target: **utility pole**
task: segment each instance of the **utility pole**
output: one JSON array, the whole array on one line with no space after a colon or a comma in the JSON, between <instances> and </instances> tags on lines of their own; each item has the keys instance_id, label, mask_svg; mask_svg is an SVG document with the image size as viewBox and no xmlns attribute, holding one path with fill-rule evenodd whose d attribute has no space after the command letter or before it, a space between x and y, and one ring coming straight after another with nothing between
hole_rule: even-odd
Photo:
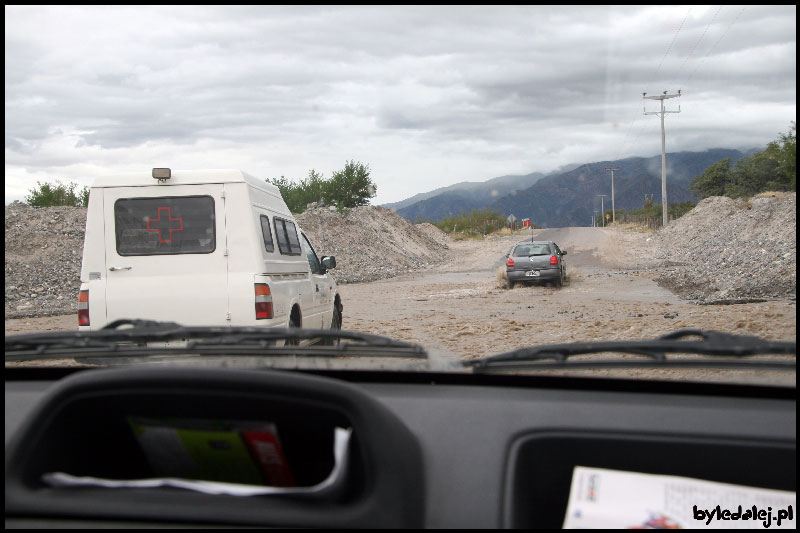
<instances>
[{"instance_id":1,"label":"utility pole","mask_svg":"<svg viewBox=\"0 0 800 533\"><path fill-rule=\"evenodd\" d=\"M643 99L647 99L660 100L661 104L661 109L657 112L646 112L646 105L644 115L660 115L661 121L662 155L662 206L663 226L666 227L668 223L667 194L666 181L666 167L665 140L664 117L665 113L680 113L680 106L678 106L678 111L665 111L664 106L664 100L667 99L681 96L681 90L676 94L668 95L666 90L659 96L646 96L647 92L643 93Z\"/></svg>"},{"instance_id":2,"label":"utility pole","mask_svg":"<svg viewBox=\"0 0 800 533\"><path fill-rule=\"evenodd\" d=\"M619 168L607 168L604 170L612 172L611 173L611 185L612 185L611 189L612 195L611 194L612 200L612 222L615 222L615 204L614 199L615 201L614 192L614 171L619 170Z\"/></svg>"},{"instance_id":3,"label":"utility pole","mask_svg":"<svg viewBox=\"0 0 800 533\"><path fill-rule=\"evenodd\" d=\"M605 227L605 221L604 202L604 197L606 197L609 195L596 195L601 197L601 216L603 227Z\"/></svg>"}]
</instances>

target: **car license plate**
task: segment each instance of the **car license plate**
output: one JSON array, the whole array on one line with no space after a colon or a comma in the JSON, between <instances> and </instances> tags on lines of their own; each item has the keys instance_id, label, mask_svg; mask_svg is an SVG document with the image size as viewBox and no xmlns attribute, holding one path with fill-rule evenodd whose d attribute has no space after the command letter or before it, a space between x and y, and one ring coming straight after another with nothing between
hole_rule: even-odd
<instances>
[{"instance_id":1,"label":"car license plate","mask_svg":"<svg viewBox=\"0 0 800 533\"><path fill-rule=\"evenodd\" d=\"M535 277L540 275L540 272L538 271L528 271L527 273L526 271L526 276L531 277Z\"/></svg>"}]
</instances>

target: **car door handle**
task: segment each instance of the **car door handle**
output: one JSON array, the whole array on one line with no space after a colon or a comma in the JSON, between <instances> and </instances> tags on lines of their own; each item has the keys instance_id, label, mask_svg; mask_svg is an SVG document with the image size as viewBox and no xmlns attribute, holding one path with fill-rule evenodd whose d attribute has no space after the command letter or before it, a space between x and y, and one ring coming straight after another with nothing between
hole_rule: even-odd
<instances>
[{"instance_id":1,"label":"car door handle","mask_svg":"<svg viewBox=\"0 0 800 533\"><path fill-rule=\"evenodd\" d=\"M130 270L133 268L130 266L120 267L114 266L109 268L110 271L117 271L126 270Z\"/></svg>"}]
</instances>

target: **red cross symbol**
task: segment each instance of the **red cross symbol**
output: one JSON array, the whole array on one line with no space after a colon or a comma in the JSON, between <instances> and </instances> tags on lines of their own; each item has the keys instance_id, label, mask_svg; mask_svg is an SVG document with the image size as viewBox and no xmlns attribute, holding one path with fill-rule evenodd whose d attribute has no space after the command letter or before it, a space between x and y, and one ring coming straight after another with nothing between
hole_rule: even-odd
<instances>
[{"instance_id":1,"label":"red cross symbol","mask_svg":"<svg viewBox=\"0 0 800 533\"><path fill-rule=\"evenodd\" d=\"M159 243L172 243L172 231L183 231L183 218L171 218L171 207L158 207L158 217L154 219L147 219L147 232L159 232ZM169 230L169 238L165 240L161 232L165 230ZM162 211L166 211L166 219L162 220ZM157 223L151 230L151 223ZM177 226L173 225L172 222L178 222Z\"/></svg>"}]
</instances>

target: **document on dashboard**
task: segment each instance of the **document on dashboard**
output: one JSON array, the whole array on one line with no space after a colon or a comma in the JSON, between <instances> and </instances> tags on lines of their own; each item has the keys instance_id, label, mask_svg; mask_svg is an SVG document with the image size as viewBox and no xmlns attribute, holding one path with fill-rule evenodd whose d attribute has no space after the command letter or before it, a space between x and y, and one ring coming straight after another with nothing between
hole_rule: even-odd
<instances>
[{"instance_id":1,"label":"document on dashboard","mask_svg":"<svg viewBox=\"0 0 800 533\"><path fill-rule=\"evenodd\" d=\"M693 528L716 529L795 529L796 492L775 490L714 482L691 478L576 466L573 473L567 509L563 527L567 529L609 528L642 529L674 529Z\"/></svg>"}]
</instances>

